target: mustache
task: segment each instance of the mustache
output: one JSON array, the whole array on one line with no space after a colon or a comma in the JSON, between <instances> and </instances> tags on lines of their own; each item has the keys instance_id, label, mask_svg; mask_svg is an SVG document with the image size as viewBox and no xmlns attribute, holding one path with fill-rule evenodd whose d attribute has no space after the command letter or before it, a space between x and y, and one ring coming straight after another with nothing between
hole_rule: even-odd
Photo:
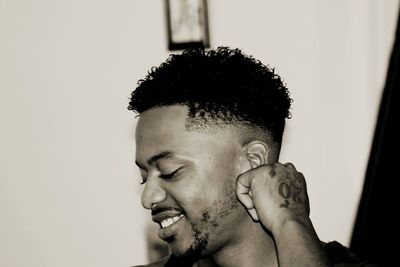
<instances>
[{"instance_id":1,"label":"mustache","mask_svg":"<svg viewBox=\"0 0 400 267\"><path fill-rule=\"evenodd\" d=\"M158 214L159 213L167 211L177 211L182 213L183 215L184 211L178 208L168 207L157 207L152 210L151 211L151 215L154 216Z\"/></svg>"}]
</instances>

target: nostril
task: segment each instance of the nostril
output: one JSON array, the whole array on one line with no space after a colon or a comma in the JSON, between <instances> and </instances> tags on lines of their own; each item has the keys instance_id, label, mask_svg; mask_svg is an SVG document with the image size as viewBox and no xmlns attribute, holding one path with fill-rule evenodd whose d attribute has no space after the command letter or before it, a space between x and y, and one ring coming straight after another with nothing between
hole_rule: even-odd
<instances>
[{"instance_id":1,"label":"nostril","mask_svg":"<svg viewBox=\"0 0 400 267\"><path fill-rule=\"evenodd\" d=\"M144 208L148 209L152 209L154 204L160 203L161 202L165 200L166 196L166 192L163 188L153 181L148 180L142 193L141 199L142 205Z\"/></svg>"}]
</instances>

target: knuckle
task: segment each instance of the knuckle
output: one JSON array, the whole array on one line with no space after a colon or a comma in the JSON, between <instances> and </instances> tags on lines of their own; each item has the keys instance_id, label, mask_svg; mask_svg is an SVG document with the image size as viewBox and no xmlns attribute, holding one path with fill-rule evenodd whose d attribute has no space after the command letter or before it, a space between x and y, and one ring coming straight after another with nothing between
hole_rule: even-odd
<instances>
[{"instance_id":1,"label":"knuckle","mask_svg":"<svg viewBox=\"0 0 400 267\"><path fill-rule=\"evenodd\" d=\"M303 174L304 173L298 172L296 172L295 178L301 181L305 182L305 178Z\"/></svg>"},{"instance_id":2,"label":"knuckle","mask_svg":"<svg viewBox=\"0 0 400 267\"><path fill-rule=\"evenodd\" d=\"M283 165L289 168L292 169L296 170L295 169L295 166L290 162L288 162Z\"/></svg>"},{"instance_id":3,"label":"knuckle","mask_svg":"<svg viewBox=\"0 0 400 267\"><path fill-rule=\"evenodd\" d=\"M238 182L243 179L243 176L244 178L246 173L242 173L238 175L237 178L237 182Z\"/></svg>"},{"instance_id":4,"label":"knuckle","mask_svg":"<svg viewBox=\"0 0 400 267\"><path fill-rule=\"evenodd\" d=\"M306 180L303 174L301 173L299 173L298 177L300 178L297 178L301 181L305 188L306 186Z\"/></svg>"}]
</instances>

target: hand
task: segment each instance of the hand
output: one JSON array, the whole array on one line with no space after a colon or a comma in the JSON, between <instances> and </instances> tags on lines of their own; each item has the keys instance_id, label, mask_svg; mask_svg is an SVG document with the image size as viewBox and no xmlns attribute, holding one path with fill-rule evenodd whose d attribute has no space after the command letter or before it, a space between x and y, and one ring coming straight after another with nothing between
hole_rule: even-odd
<instances>
[{"instance_id":1,"label":"hand","mask_svg":"<svg viewBox=\"0 0 400 267\"><path fill-rule=\"evenodd\" d=\"M237 180L237 184L236 193L239 200L246 208L254 221L260 221L262 225L272 233L277 250L279 266L286 267L303 267L307 266L321 267L332 266L332 265L323 248L309 217L309 203L304 176L299 172L295 168L291 163L282 164L278 163L267 164L256 167L240 175Z\"/></svg>"},{"instance_id":2,"label":"hand","mask_svg":"<svg viewBox=\"0 0 400 267\"><path fill-rule=\"evenodd\" d=\"M252 169L240 175L237 180L236 194L239 200L245 207L254 221L260 221L263 226L273 233L279 230L279 227L288 221L292 221L309 224L309 202L306 187L306 183L303 174L297 171L291 163L282 164L277 162L273 164L265 164Z\"/></svg>"}]
</instances>

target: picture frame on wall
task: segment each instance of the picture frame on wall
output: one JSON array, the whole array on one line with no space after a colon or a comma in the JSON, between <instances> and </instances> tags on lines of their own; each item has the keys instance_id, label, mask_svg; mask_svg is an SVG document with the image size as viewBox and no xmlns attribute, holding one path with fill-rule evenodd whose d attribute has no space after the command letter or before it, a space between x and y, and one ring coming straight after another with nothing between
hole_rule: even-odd
<instances>
[{"instance_id":1,"label":"picture frame on wall","mask_svg":"<svg viewBox=\"0 0 400 267\"><path fill-rule=\"evenodd\" d=\"M207 0L165 0L167 24L168 46L168 50L180 50L188 48L194 48L198 47L207 48L209 47L209 34L208 19Z\"/></svg>"}]
</instances>

